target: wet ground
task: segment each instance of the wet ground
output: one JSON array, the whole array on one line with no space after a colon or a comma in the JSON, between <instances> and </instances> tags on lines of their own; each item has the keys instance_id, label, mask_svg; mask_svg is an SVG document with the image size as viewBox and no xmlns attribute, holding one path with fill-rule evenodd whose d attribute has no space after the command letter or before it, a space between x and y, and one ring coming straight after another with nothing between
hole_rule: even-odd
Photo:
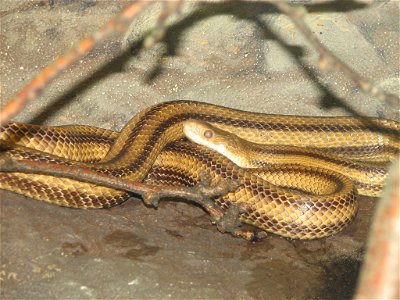
<instances>
[{"instance_id":1,"label":"wet ground","mask_svg":"<svg viewBox=\"0 0 400 300\"><path fill-rule=\"evenodd\" d=\"M253 243L222 234L211 224L207 215L199 208L180 202L162 202L157 210L145 207L139 199L133 199L120 206L105 210L74 210L39 202L0 190L1 242L0 282L2 299L83 299L90 298L121 299L125 298L186 299L202 298L281 299L348 299L353 293L376 200L372 198L360 198L360 210L354 222L340 234L317 241L292 241L271 235L261 241ZM137 51L141 35L152 27L161 4L155 5L132 24L129 34L109 40L54 81L43 94L20 115L17 120L39 124L89 124L118 130L139 110L158 102L179 99L204 101L258 112L306 115L349 115L355 112L367 115L398 119L398 110L362 94L340 73L323 73L312 67L317 56L289 21L264 4L205 4L190 2L183 7L181 14L172 19L166 42L148 51ZM39 70L119 11L125 5L124 1L19 1L5 0L0 3L0 65L2 101L12 95ZM339 5L320 5L311 7L307 22L325 45L360 73L376 81L378 85L393 93L398 93L399 29L399 5L397 1L376 1L369 7L349 1Z\"/></svg>"}]
</instances>

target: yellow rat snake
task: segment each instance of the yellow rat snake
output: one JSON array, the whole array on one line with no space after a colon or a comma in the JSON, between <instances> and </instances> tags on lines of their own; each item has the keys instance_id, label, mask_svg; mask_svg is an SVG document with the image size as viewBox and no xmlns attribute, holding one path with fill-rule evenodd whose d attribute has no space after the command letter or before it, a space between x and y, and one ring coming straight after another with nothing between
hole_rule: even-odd
<instances>
[{"instance_id":1,"label":"yellow rat snake","mask_svg":"<svg viewBox=\"0 0 400 300\"><path fill-rule=\"evenodd\" d=\"M0 142L13 143L14 147L5 149L13 159L26 159L73 165L75 160L81 162L97 172L154 184L167 185L194 186L199 182L201 172L206 171L212 176L213 184L219 180L238 180L240 184L236 190L212 199L224 209L232 205L246 203L246 209L240 214L240 220L269 232L296 239L310 239L323 237L336 233L346 226L355 216L358 206L356 198L358 192L373 196L379 195L387 173L385 163L398 157L400 146L399 139L400 123L392 120L371 118L365 119L350 117L314 117L271 115L247 112L210 104L191 101L174 101L154 105L137 114L119 133L91 126L75 125L49 127L17 123L8 124L0 128ZM129 193L70 179L34 174L0 172L0 188L59 205L78 208L104 208L120 204L129 197ZM232 133L252 143L296 146L291 150L286 148L278 149L274 153L289 159L280 163L263 169L249 170L238 167L229 159L203 146L191 143L184 139L183 125L186 120L196 120L206 122L215 128ZM320 162L320 167L293 164L294 160L315 158ZM342 169L344 174L351 173L352 180L336 171ZM337 165L333 170L328 165Z\"/></svg>"}]
</instances>

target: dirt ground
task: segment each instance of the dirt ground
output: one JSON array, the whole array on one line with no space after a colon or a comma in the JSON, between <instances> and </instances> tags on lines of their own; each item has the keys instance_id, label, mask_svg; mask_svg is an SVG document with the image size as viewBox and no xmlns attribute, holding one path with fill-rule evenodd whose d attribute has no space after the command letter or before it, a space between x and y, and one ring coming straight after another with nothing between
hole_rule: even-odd
<instances>
[{"instance_id":1,"label":"dirt ground","mask_svg":"<svg viewBox=\"0 0 400 300\"><path fill-rule=\"evenodd\" d=\"M82 210L70 209L31 200L6 191L0 191L1 258L0 271L1 299L212 299L350 299L354 291L372 216L377 199L360 196L360 210L355 220L341 233L324 239L312 241L294 241L271 235L261 241L253 243L218 232L202 209L180 202L162 202L158 209L145 207L139 199L132 199L117 207L101 210ZM15 120L40 124L87 124L118 130L138 111L155 103L179 99L203 101L241 109L267 113L324 116L360 114L398 119L398 111L371 97L365 96L341 73L327 73L316 70L315 65L318 56L287 18L278 14L269 5L261 3L203 3L188 0L179 15L172 18L164 42L149 50L140 50L138 46L143 34L153 27L162 4L158 3L134 21L127 34L109 39L55 80L38 99L29 105ZM0 4L0 65L2 102L19 90L33 75L117 13L128 2L122 1L62 0L24 1L2 0ZM358 2L347 1L340 4L323 4L310 6L307 22L325 45L357 71L392 93L399 92L399 1L373 1L370 7Z\"/></svg>"}]
</instances>

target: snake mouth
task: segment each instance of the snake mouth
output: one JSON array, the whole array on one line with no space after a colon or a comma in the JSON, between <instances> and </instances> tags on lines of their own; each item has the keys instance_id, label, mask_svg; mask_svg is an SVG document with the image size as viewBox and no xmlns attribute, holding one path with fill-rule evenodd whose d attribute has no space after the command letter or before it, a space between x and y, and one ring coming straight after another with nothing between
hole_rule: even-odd
<instances>
[{"instance_id":1,"label":"snake mouth","mask_svg":"<svg viewBox=\"0 0 400 300\"><path fill-rule=\"evenodd\" d=\"M199 122L194 120L185 120L187 121L183 121L183 131L186 137L191 141L197 144L205 145L204 144L204 140L200 137L202 137L202 130L199 126Z\"/></svg>"}]
</instances>

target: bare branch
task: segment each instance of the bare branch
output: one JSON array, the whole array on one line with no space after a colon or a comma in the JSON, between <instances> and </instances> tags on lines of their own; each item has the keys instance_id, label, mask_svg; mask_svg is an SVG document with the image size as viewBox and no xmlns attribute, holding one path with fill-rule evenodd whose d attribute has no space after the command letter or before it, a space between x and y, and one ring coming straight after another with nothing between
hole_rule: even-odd
<instances>
[{"instance_id":1,"label":"bare branch","mask_svg":"<svg viewBox=\"0 0 400 300\"><path fill-rule=\"evenodd\" d=\"M222 232L229 232L238 236L239 214L242 210L233 206L227 217L226 212L214 203L211 198L222 195L234 190L238 187L238 182L234 181L221 181L213 186L209 177L204 175L200 176L200 183L193 187L188 187L166 186L152 185L96 172L78 163L72 165L56 163L46 160L15 159L5 151L0 151L0 172L15 172L40 174L83 181L110 188L127 191L142 196L144 204L157 207L160 199L168 197L180 198L186 201L196 203L209 213L213 222L217 224L217 228ZM239 236L249 239L255 238L250 234L243 234ZM233 210L237 214L232 214Z\"/></svg>"},{"instance_id":2,"label":"bare branch","mask_svg":"<svg viewBox=\"0 0 400 300\"><path fill-rule=\"evenodd\" d=\"M199 185L193 188L187 188L168 186L162 186L150 185L135 181L123 178L119 178L96 172L91 169L79 164L67 165L56 163L49 161L37 161L25 159L18 160L13 158L6 152L0 152L0 172L16 172L40 174L72 179L92 183L98 185L134 193L142 196L146 204L156 206L161 197L165 197L174 196L191 200L198 203L207 198L225 193L231 189L227 184L223 186L213 189Z\"/></svg>"}]
</instances>

